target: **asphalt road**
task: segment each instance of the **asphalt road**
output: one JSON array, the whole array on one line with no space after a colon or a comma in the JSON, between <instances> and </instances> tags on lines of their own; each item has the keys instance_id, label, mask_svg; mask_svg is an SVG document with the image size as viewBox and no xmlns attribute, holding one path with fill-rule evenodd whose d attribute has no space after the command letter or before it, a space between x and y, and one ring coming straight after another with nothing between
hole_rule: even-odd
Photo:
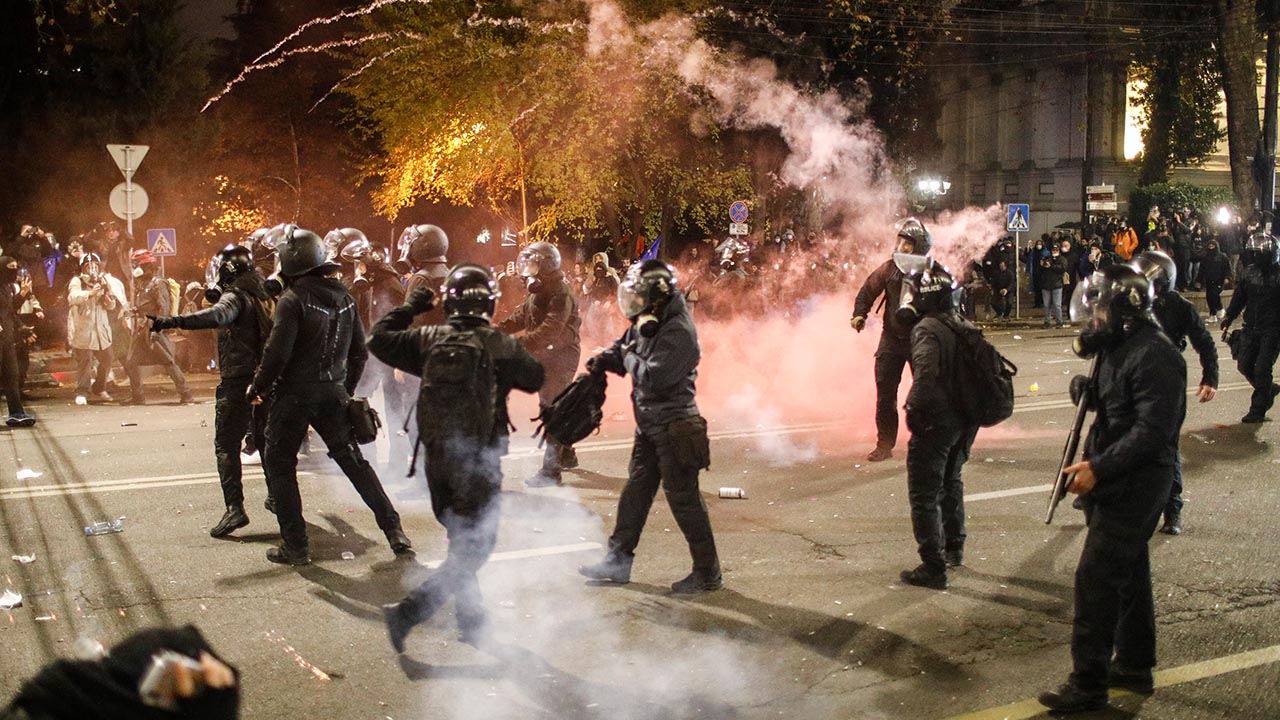
<instances>
[{"instance_id":1,"label":"asphalt road","mask_svg":"<svg viewBox=\"0 0 1280 720\"><path fill-rule=\"evenodd\" d=\"M151 407L73 406L67 390L51 391L34 404L42 423L32 430L0 430L0 559L6 585L24 596L24 605L0 616L0 689L6 697L48 660L65 655L81 635L110 643L153 623L195 624L242 673L245 717L436 718L863 718L1038 717L1032 698L1067 676L1073 573L1084 535L1081 515L1065 506L1052 527L1042 522L1046 494L1072 413L1065 394L1069 376L1085 368L1067 352L1070 331L993 330L988 333L1020 367L1018 412L1008 424L980 434L966 476L969 539L965 562L946 593L900 586L896 574L916 562L905 495L904 442L894 460L872 465L862 459L871 446L872 420L819 410L782 428L761 428L742 415L712 417L714 467L702 479L725 570L725 590L690 599L673 598L666 587L688 571L688 552L663 500L656 501L629 586L584 584L574 568L599 557L626 469L630 424L615 418L579 449L582 469L568 473L566 488L525 491L521 483L539 461L525 427L507 461L502 525L496 555L479 577L496 625L496 645L481 651L456 641L451 608L412 634L406 655L397 659L387 641L377 605L397 599L444 556L445 541L420 487L393 472L383 474L418 551L415 560L395 560L356 494L319 450L304 465L303 492L315 564L301 570L273 566L262 555L278 539L274 519L261 509L265 489L256 468L247 481L251 525L225 541L207 536L222 509L211 452L213 379L202 375L195 384L201 405L182 407L157 377ZM1280 574L1275 552L1276 425L1240 426L1249 392L1234 368L1224 367L1221 394L1212 404L1191 404L1182 439L1187 486L1184 536L1152 540L1162 687L1151 697L1117 696L1112 710L1091 716L1178 719L1280 717ZM124 533L87 538L81 529L93 521L124 517ZM719 486L744 487L747 499L718 499ZM832 382L833 407L846 388ZM524 399L512 417L530 417ZM8 558L35 554L29 565Z\"/></svg>"}]
</instances>

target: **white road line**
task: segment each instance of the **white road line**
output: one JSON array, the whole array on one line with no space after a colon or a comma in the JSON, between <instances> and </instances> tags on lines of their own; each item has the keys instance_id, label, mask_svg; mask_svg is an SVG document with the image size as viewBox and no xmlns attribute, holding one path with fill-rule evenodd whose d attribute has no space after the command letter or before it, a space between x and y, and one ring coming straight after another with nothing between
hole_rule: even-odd
<instances>
[{"instance_id":1,"label":"white road line","mask_svg":"<svg viewBox=\"0 0 1280 720\"><path fill-rule=\"evenodd\" d=\"M1212 659L1156 672L1154 678L1156 689L1218 676L1273 663L1280 662L1280 644L1265 648ZM948 720L1024 720L1045 715L1048 710L1036 700L1026 700L1008 705L956 716ZM1112 690L1110 694L1113 698L1132 694L1125 691Z\"/></svg>"},{"instance_id":2,"label":"white road line","mask_svg":"<svg viewBox=\"0 0 1280 720\"><path fill-rule=\"evenodd\" d=\"M979 493L972 495L966 495L964 499L966 503L1030 494L1047 493L1051 491L1054 485L1048 483L1040 485Z\"/></svg>"},{"instance_id":3,"label":"white road line","mask_svg":"<svg viewBox=\"0 0 1280 720\"><path fill-rule=\"evenodd\" d=\"M489 558L489 562L499 562L572 553L598 550L603 548L601 544L593 542L580 543L493 553ZM443 560L436 560L425 563L425 567L435 569L443 565Z\"/></svg>"}]
</instances>

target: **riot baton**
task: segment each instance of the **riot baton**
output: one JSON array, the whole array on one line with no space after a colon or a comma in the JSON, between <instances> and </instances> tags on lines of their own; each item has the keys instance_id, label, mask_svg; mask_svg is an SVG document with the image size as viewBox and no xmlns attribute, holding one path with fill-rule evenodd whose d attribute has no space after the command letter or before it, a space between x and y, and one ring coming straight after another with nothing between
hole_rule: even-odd
<instances>
[{"instance_id":1,"label":"riot baton","mask_svg":"<svg viewBox=\"0 0 1280 720\"><path fill-rule=\"evenodd\" d=\"M1066 494L1071 481L1064 470L1074 463L1079 446L1084 422L1087 412L1090 393L1096 383L1099 369L1099 356L1095 355L1091 361L1088 383L1077 400L1074 421L1065 445L1062 458L1049 500L1044 524L1051 524L1056 508L1061 500Z\"/></svg>"}]
</instances>

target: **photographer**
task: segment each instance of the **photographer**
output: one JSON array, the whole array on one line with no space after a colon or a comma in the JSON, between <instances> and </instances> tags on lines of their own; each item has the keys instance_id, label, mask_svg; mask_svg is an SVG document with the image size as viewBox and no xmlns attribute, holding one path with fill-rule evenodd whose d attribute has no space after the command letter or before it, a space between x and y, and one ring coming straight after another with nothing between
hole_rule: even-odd
<instances>
[{"instance_id":1,"label":"photographer","mask_svg":"<svg viewBox=\"0 0 1280 720\"><path fill-rule=\"evenodd\" d=\"M1049 253L1041 257L1037 274L1037 283L1040 288L1044 310L1043 328L1049 328L1051 320L1056 327L1062 327L1062 301L1063 289L1066 282L1066 266L1060 245L1052 244L1049 248Z\"/></svg>"},{"instance_id":2,"label":"photographer","mask_svg":"<svg viewBox=\"0 0 1280 720\"><path fill-rule=\"evenodd\" d=\"M101 402L111 402L112 398L106 391L106 383L114 361L112 321L126 303L117 293L108 273L102 272L102 262L98 255L90 253L81 256L81 273L70 281L68 291L68 342L77 363L77 384L75 394L75 404L85 406L91 391L94 399Z\"/></svg>"}]
</instances>

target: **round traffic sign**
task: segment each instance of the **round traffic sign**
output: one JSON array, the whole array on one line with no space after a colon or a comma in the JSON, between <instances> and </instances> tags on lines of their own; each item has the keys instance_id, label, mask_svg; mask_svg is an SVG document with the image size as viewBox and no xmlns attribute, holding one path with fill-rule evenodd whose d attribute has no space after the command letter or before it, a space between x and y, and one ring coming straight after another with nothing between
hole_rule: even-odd
<instances>
[{"instance_id":1,"label":"round traffic sign","mask_svg":"<svg viewBox=\"0 0 1280 720\"><path fill-rule=\"evenodd\" d=\"M149 204L149 198L143 187L135 183L128 185L124 183L120 183L111 190L109 201L111 209L118 218L128 220L130 215L129 196L132 195L132 218L136 219L145 214Z\"/></svg>"},{"instance_id":2,"label":"round traffic sign","mask_svg":"<svg viewBox=\"0 0 1280 720\"><path fill-rule=\"evenodd\" d=\"M745 223L748 217L748 209L745 201L735 201L730 208L729 215L732 222L737 223Z\"/></svg>"}]
</instances>

